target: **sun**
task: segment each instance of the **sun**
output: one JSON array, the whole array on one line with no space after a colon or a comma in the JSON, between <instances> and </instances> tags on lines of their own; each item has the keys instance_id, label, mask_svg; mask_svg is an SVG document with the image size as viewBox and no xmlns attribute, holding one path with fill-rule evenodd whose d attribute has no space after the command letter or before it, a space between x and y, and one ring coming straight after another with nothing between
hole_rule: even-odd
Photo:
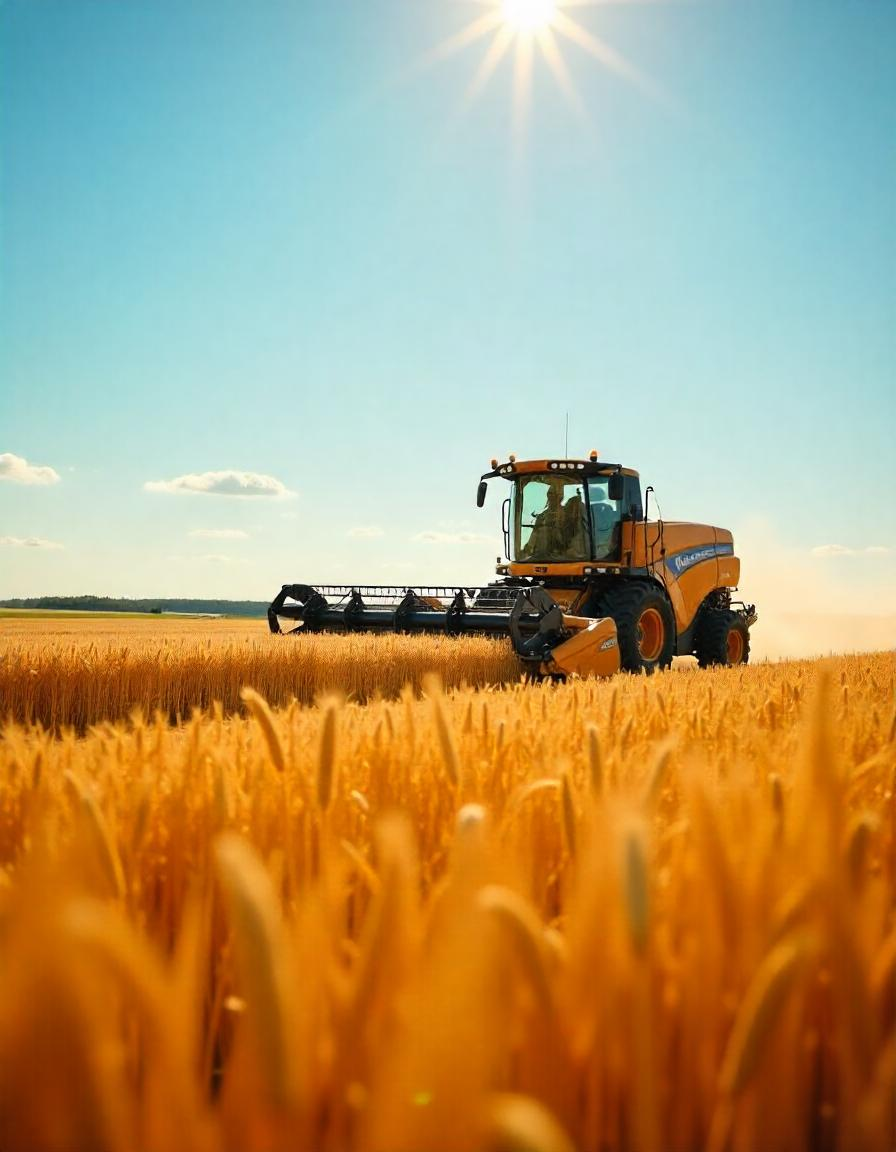
<instances>
[{"instance_id":1,"label":"sun","mask_svg":"<svg viewBox=\"0 0 896 1152\"><path fill-rule=\"evenodd\" d=\"M556 0L502 0L501 9L501 15L506 24L518 31L525 32L539 32L549 27L554 21L557 11Z\"/></svg>"}]
</instances>

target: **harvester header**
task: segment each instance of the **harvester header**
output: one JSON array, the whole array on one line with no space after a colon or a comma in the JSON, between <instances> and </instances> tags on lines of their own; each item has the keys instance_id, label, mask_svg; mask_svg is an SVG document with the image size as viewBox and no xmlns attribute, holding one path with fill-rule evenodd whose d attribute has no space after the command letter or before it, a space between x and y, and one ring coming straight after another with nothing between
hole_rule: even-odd
<instances>
[{"instance_id":1,"label":"harvester header","mask_svg":"<svg viewBox=\"0 0 896 1152\"><path fill-rule=\"evenodd\" d=\"M421 586L414 588L391 586L285 585L267 610L271 632L282 632L280 618L300 623L294 631L442 633L451 636L473 634L509 637L525 671L535 677L593 672L608 675L620 670L615 627L610 621L567 616L539 584L528 587L490 585L485 587ZM588 658L594 666L584 667L585 654L595 647L598 651Z\"/></svg>"},{"instance_id":2,"label":"harvester header","mask_svg":"<svg viewBox=\"0 0 896 1152\"><path fill-rule=\"evenodd\" d=\"M673 655L696 655L701 665L744 663L749 657L749 629L757 619L754 606L731 600L741 571L730 531L708 525L648 519L649 487L643 501L638 471L602 461L594 450L587 459L491 460L491 469L480 477L476 505L484 506L490 480L507 481L510 487L501 504L505 559L497 565L499 580L484 586L284 585L267 612L272 633L282 632L281 620L293 622L292 632L384 631L490 635L509 638L526 672L534 676L609 675L621 669L650 672L669 665Z\"/></svg>"}]
</instances>

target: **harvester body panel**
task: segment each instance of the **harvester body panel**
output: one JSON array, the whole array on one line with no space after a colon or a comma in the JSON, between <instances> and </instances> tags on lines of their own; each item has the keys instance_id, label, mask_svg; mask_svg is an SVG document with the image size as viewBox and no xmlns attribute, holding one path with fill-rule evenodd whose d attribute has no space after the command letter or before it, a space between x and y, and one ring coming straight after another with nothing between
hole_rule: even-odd
<instances>
[{"instance_id":1,"label":"harvester body panel","mask_svg":"<svg viewBox=\"0 0 896 1152\"><path fill-rule=\"evenodd\" d=\"M564 615L564 623L571 632L570 638L551 650L550 657L541 664L541 675L573 676L612 676L620 670L620 660L616 626L611 618L591 619Z\"/></svg>"}]
</instances>

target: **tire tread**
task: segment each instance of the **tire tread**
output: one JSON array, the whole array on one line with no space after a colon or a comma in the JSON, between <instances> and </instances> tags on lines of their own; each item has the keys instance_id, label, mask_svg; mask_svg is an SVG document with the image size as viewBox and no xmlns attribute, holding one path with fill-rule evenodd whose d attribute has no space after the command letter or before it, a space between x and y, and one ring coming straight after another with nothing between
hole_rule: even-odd
<instances>
[{"instance_id":1,"label":"tire tread","mask_svg":"<svg viewBox=\"0 0 896 1152\"><path fill-rule=\"evenodd\" d=\"M659 668L668 668L671 664L675 641L675 627L672 609L661 589L655 588L648 583L628 581L608 591L599 601L600 615L612 617L616 623L622 669L631 672L638 672L643 669L649 674ZM667 629L662 652L656 661L644 661L638 649L637 632L637 622L644 609L653 606L659 609Z\"/></svg>"},{"instance_id":2,"label":"tire tread","mask_svg":"<svg viewBox=\"0 0 896 1152\"><path fill-rule=\"evenodd\" d=\"M728 609L711 608L704 611L696 632L695 641L695 651L700 667L708 667L718 665L729 666L727 658L727 637L732 627L736 627L742 634L744 643L743 664L749 663L750 641L749 629L738 612Z\"/></svg>"}]
</instances>

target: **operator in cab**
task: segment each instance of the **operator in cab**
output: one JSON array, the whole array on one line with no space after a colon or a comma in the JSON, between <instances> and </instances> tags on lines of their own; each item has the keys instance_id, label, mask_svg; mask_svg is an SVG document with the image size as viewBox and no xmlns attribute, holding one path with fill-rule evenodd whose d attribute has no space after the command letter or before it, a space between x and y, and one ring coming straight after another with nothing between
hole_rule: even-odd
<instances>
[{"instance_id":1,"label":"operator in cab","mask_svg":"<svg viewBox=\"0 0 896 1152\"><path fill-rule=\"evenodd\" d=\"M546 504L543 510L535 516L530 536L520 553L519 560L576 560L587 559L589 546L587 522L585 516L585 504L577 487L564 503L563 498L568 486L560 477L551 477L546 492Z\"/></svg>"}]
</instances>

